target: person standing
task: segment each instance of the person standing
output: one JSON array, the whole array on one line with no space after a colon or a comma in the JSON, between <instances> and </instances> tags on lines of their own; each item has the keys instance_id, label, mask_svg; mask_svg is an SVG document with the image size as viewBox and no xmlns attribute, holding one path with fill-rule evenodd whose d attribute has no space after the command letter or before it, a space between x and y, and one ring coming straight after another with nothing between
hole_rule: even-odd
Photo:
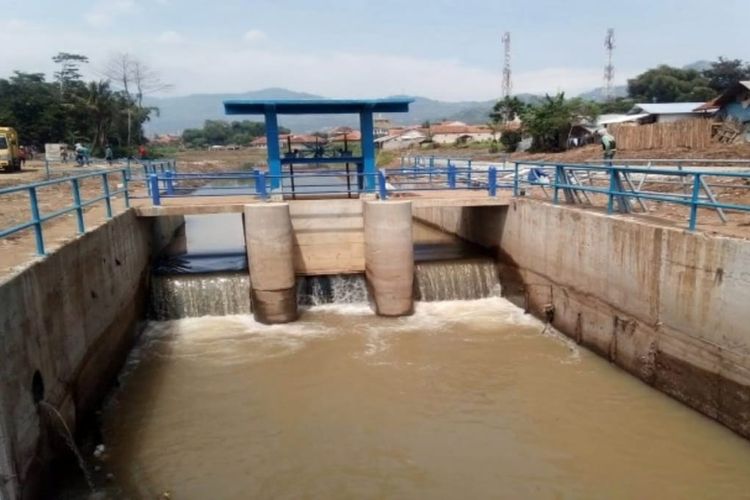
<instances>
[{"instance_id":1,"label":"person standing","mask_svg":"<svg viewBox=\"0 0 750 500\"><path fill-rule=\"evenodd\" d=\"M27 151L25 147L24 146L20 146L18 152L18 156L20 164L21 169L24 169L27 158Z\"/></svg>"},{"instance_id":2,"label":"person standing","mask_svg":"<svg viewBox=\"0 0 750 500\"><path fill-rule=\"evenodd\" d=\"M109 166L112 166L113 160L113 151L110 145L107 145L106 149L105 150L105 159Z\"/></svg>"},{"instance_id":3,"label":"person standing","mask_svg":"<svg viewBox=\"0 0 750 500\"><path fill-rule=\"evenodd\" d=\"M601 136L601 142L603 150L604 160L611 162L614 158L617 152L615 139L605 128L600 132Z\"/></svg>"}]
</instances>

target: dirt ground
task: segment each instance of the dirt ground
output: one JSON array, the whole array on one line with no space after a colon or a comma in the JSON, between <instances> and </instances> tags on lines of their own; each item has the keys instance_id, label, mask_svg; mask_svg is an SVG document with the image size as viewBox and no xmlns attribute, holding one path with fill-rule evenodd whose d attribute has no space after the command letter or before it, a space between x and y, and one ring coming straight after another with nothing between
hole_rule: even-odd
<instances>
[{"instance_id":1,"label":"dirt ground","mask_svg":"<svg viewBox=\"0 0 750 500\"><path fill-rule=\"evenodd\" d=\"M265 166L265 149L246 149L237 151L184 151L176 156L179 172L216 172L245 171L253 166ZM574 162L602 159L599 146L593 145L566 152L541 154L518 153L511 155L489 154L484 150L456 148L444 148L420 152L437 156L468 157L481 161L523 160ZM703 151L675 150L619 151L619 158L639 159L643 158L684 159L694 158L715 159L750 159L750 144L736 145L719 145ZM30 228L0 240L0 275L35 257L34 233ZM702 208L699 212L699 229L708 233L750 238L750 213L727 212L728 223L722 223L716 212ZM31 220L28 191L0 196L0 228L8 228ZM686 228L689 208L661 202L647 202L645 211L634 204L635 216L646 217ZM72 185L68 182L38 189L38 199L42 216L73 205ZM69 213L44 224L45 242L50 249L76 236L77 226L75 213ZM729 184L725 178L713 177L708 180L719 201L750 206L750 182ZM0 173L0 189L47 180L47 174L43 161L28 161L23 171L15 173ZM53 179L75 174L100 171L108 166L100 164L77 168L70 164L52 166L49 177ZM99 175L80 181L82 200L90 200L102 195L102 180ZM98 202L86 208L84 217L87 229L106 221L104 202ZM660 192L689 192L684 186L664 185L652 180L643 186L650 190ZM144 181L134 181L129 185L135 195L145 195ZM531 197L549 199L550 193L535 187L526 194ZM110 191L122 188L122 179L114 174L109 181ZM592 204L597 207L607 206L604 196L591 195ZM125 209L122 197L114 205L115 213ZM388 166L395 166L400 163L397 156Z\"/></svg>"}]
</instances>

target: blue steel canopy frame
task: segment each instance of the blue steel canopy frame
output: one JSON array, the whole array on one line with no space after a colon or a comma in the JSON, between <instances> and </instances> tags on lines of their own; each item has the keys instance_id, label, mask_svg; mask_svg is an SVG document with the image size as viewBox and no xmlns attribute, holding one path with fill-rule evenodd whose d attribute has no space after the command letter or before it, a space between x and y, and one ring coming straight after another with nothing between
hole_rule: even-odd
<instances>
[{"instance_id":1,"label":"blue steel canopy frame","mask_svg":"<svg viewBox=\"0 0 750 500\"><path fill-rule=\"evenodd\" d=\"M233 99L224 101L225 115L264 115L268 156L268 164L272 190L281 187L282 164L299 162L298 160L281 158L278 115L333 114L359 114L362 151L362 157L353 157L349 160L362 165L365 191L374 191L376 186L376 170L373 113L387 113L408 112L413 99L401 98L348 100L339 99L311 99L295 100L283 99L259 100ZM305 163L325 164L333 159L322 157Z\"/></svg>"}]
</instances>

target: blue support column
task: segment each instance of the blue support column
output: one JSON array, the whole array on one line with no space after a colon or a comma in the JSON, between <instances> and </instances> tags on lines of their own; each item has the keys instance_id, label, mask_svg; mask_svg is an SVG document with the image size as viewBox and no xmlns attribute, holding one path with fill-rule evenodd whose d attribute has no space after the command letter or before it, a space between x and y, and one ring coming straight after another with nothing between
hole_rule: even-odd
<instances>
[{"instance_id":1,"label":"blue support column","mask_svg":"<svg viewBox=\"0 0 750 500\"><path fill-rule=\"evenodd\" d=\"M34 227L36 245L37 255L44 255L45 253L42 228L42 224L36 189L35 187L29 187L29 196Z\"/></svg>"},{"instance_id":2,"label":"blue support column","mask_svg":"<svg viewBox=\"0 0 750 500\"><path fill-rule=\"evenodd\" d=\"M74 199L74 205L76 209L76 217L77 221L78 233L81 234L85 233L85 223L83 213L82 201L80 193L80 187L78 179L75 178L71 180L73 197Z\"/></svg>"},{"instance_id":3,"label":"blue support column","mask_svg":"<svg viewBox=\"0 0 750 500\"><path fill-rule=\"evenodd\" d=\"M149 177L150 192L152 200L153 205L157 206L161 205L160 200L159 180L157 174L150 174Z\"/></svg>"},{"instance_id":4,"label":"blue support column","mask_svg":"<svg viewBox=\"0 0 750 500\"><path fill-rule=\"evenodd\" d=\"M130 208L130 204L129 185L128 186L129 179L129 170L122 170L122 178L124 194L124 203L126 208Z\"/></svg>"},{"instance_id":5,"label":"blue support column","mask_svg":"<svg viewBox=\"0 0 750 500\"><path fill-rule=\"evenodd\" d=\"M271 190L281 188L281 177L282 171L279 139L278 120L275 106L266 106L265 113L265 122L268 157L268 173L271 178Z\"/></svg>"},{"instance_id":6,"label":"blue support column","mask_svg":"<svg viewBox=\"0 0 750 500\"><path fill-rule=\"evenodd\" d=\"M379 196L381 200L386 200L388 196L387 189L386 178L386 174L384 169L380 169L378 172L378 184Z\"/></svg>"},{"instance_id":7,"label":"blue support column","mask_svg":"<svg viewBox=\"0 0 750 500\"><path fill-rule=\"evenodd\" d=\"M695 231L697 223L698 207L698 203L700 199L701 181L701 175L696 173L694 176L693 188L692 193L690 209L689 228L690 231Z\"/></svg>"},{"instance_id":8,"label":"blue support column","mask_svg":"<svg viewBox=\"0 0 750 500\"><path fill-rule=\"evenodd\" d=\"M497 171L494 166L490 166L488 170L488 192L490 197L495 197L497 192Z\"/></svg>"},{"instance_id":9,"label":"blue support column","mask_svg":"<svg viewBox=\"0 0 750 500\"><path fill-rule=\"evenodd\" d=\"M375 190L375 181L376 167L374 141L373 114L371 110L365 109L359 114L360 120L361 141L363 161L363 171L365 178L364 186L366 191L371 192Z\"/></svg>"}]
</instances>

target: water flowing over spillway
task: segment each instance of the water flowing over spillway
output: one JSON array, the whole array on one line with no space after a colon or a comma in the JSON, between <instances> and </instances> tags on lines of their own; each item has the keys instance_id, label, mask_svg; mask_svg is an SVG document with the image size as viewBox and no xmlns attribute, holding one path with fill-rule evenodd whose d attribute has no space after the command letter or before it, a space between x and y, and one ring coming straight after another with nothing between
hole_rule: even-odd
<instances>
[{"instance_id":1,"label":"water flowing over spillway","mask_svg":"<svg viewBox=\"0 0 750 500\"><path fill-rule=\"evenodd\" d=\"M239 314L249 314L251 310L249 279L247 272L235 273L187 274L162 276L156 275L152 277L151 290L151 310L153 318L161 320L203 316L219 316Z\"/></svg>"},{"instance_id":2,"label":"water flowing over spillway","mask_svg":"<svg viewBox=\"0 0 750 500\"><path fill-rule=\"evenodd\" d=\"M416 299L424 301L469 300L489 297L495 295L500 295L501 287L497 267L494 261L488 258L471 258L473 259L425 262L417 263L415 267L415 277Z\"/></svg>"},{"instance_id":3,"label":"water flowing over spillway","mask_svg":"<svg viewBox=\"0 0 750 500\"><path fill-rule=\"evenodd\" d=\"M251 313L250 283L247 271L230 273L156 275L152 278L151 291L151 318L159 320L165 320L207 316L219 316ZM297 279L297 295L299 306L310 306L337 303L347 304L368 303L367 287L364 275L304 276Z\"/></svg>"},{"instance_id":4,"label":"water flowing over spillway","mask_svg":"<svg viewBox=\"0 0 750 500\"><path fill-rule=\"evenodd\" d=\"M367 287L364 275L356 274L353 275L319 276L301 277L297 279L297 300L299 305L310 306L338 303L345 304L368 303Z\"/></svg>"}]
</instances>

